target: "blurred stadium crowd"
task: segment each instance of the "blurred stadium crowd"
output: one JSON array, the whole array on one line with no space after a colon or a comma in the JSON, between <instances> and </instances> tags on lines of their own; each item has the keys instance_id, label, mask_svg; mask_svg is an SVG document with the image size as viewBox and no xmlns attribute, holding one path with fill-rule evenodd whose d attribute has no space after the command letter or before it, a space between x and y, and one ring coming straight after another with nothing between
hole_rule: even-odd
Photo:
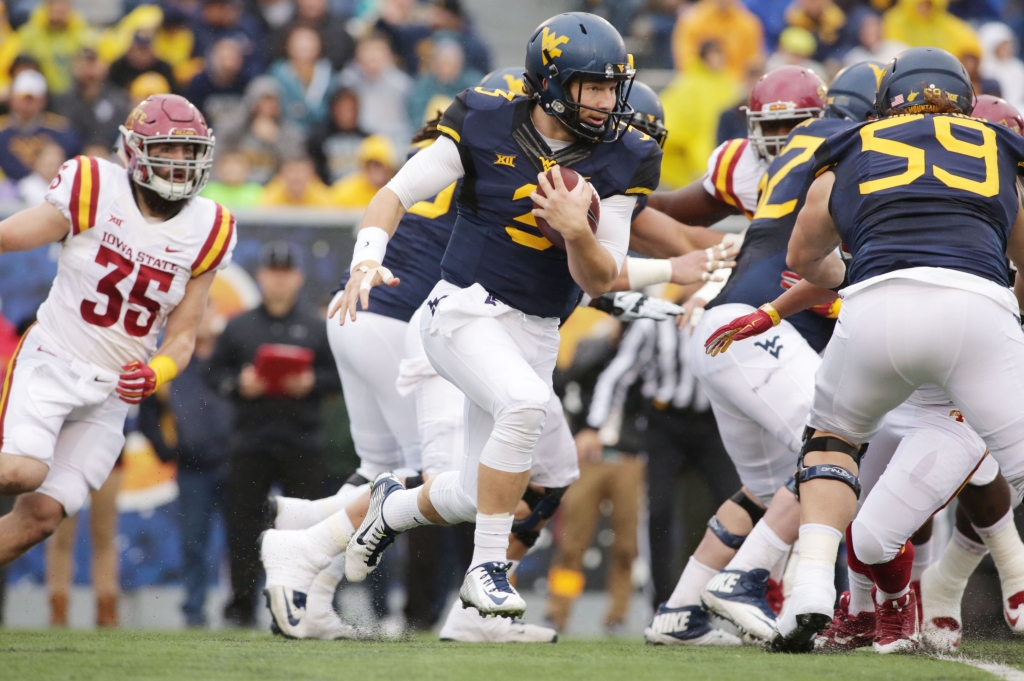
<instances>
[{"instance_id":1,"label":"blurred stadium crowd","mask_svg":"<svg viewBox=\"0 0 1024 681\"><path fill-rule=\"evenodd\" d=\"M136 103L155 93L179 92L202 109L218 137L213 178L202 194L234 210L267 206L361 209L401 166L413 131L498 66L485 38L485 0L163 0L153 3L124 0L120 18L106 27L89 23L84 0L0 0L0 202L38 204L63 161L77 154L113 158L121 124ZM704 524L699 520L685 530L676 493L683 487L694 518L704 518L738 486L706 401L684 367L665 367L676 347L661 347L655 322L638 322L626 329L598 313L565 325L557 381L578 442L583 478L572 489L539 557L520 568L520 580L541 580L549 597L547 618L561 629L573 602L592 578L606 579L613 599L604 624L612 632L626 621L630 593L642 583L652 604L664 601ZM1024 63L1017 57L1024 30L1023 0L582 0L565 6L605 16L626 38L643 78L660 89L668 134L661 177L665 188L680 187L703 175L711 151L725 139L747 136L743 107L753 83L768 69L787 63L813 68L827 80L846 64L870 59L885 61L907 47L934 45L950 50L966 65L978 93L999 95L1024 110ZM220 417L190 425L188 399L218 400L202 380L162 398L148 425L156 456L178 462L179 507L171 519L182 547L173 557L190 589L184 612L188 625L204 626L203 596L227 549L222 530L216 542L212 518L238 498L221 487L231 436ZM394 559L407 562L406 575L429 570L438 588L405 607L405 621L426 628L437 622L449 585L435 559L467 529L423 528ZM336 376L303 405L323 416L308 424L316 438L327 429L325 493L348 473L353 452ZM119 579L114 538L111 495L105 486L93 500L94 579L99 596L97 623L115 625ZM287 476L256 482L253 472L244 518L236 520L232 577L248 582L236 588L227 618L242 626L252 624L255 589L251 548L260 520L250 501ZM53 623L66 622L74 527L51 540L47 559ZM301 254L265 255L287 261L287 268L266 261L240 243L239 260L249 269L303 269ZM0 357L5 365L27 320L0 318ZM225 320L211 312L199 365L227 351L216 348ZM403 580L398 566L379 571L375 612L386 617L388 582ZM640 522L651 536L672 536L661 555L650 555ZM682 398L666 403L659 391L668 381ZM39 551L13 567L27 575ZM283 296L294 304L302 275ZM636 556L646 551L643 569L636 569ZM156 530L150 541L170 543ZM321 303L325 289L305 302ZM179 429L167 428L176 411ZM324 460L308 469L323 472Z\"/></svg>"}]
</instances>

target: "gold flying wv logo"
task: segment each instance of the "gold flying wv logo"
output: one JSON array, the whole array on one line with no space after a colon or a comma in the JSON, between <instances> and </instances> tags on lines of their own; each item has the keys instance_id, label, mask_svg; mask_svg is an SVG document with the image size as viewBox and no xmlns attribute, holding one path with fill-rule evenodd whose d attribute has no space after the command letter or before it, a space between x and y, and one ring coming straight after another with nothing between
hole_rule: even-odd
<instances>
[{"instance_id":1,"label":"gold flying wv logo","mask_svg":"<svg viewBox=\"0 0 1024 681\"><path fill-rule=\"evenodd\" d=\"M544 27L541 38L542 40L542 58L544 66L549 63L549 56L552 58L561 56L562 50L558 47L571 41L568 36L559 36L548 27Z\"/></svg>"},{"instance_id":2,"label":"gold flying wv logo","mask_svg":"<svg viewBox=\"0 0 1024 681\"><path fill-rule=\"evenodd\" d=\"M543 166L545 172L549 170L558 163L554 160L543 157L538 157Z\"/></svg>"},{"instance_id":3,"label":"gold flying wv logo","mask_svg":"<svg viewBox=\"0 0 1024 681\"><path fill-rule=\"evenodd\" d=\"M497 158L493 165L501 165L515 168L514 163L515 155L507 155L496 153Z\"/></svg>"}]
</instances>

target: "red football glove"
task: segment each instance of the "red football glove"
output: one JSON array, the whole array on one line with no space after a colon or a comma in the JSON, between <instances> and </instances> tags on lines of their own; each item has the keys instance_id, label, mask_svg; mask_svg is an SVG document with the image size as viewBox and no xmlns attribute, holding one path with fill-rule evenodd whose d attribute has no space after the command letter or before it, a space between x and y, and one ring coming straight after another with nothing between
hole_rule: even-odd
<instances>
[{"instance_id":1,"label":"red football glove","mask_svg":"<svg viewBox=\"0 0 1024 681\"><path fill-rule=\"evenodd\" d=\"M841 299L837 296L833 301L812 306L809 310L817 315L832 319L837 319L841 308ZM794 286L800 281L802 281L802 277L794 272L787 270L783 272L780 284L783 289L788 290Z\"/></svg>"},{"instance_id":2,"label":"red football glove","mask_svg":"<svg viewBox=\"0 0 1024 681\"><path fill-rule=\"evenodd\" d=\"M780 323L781 319L778 314L770 304L765 304L753 313L735 319L715 331L708 339L705 344L707 354L715 356L726 351L733 341L739 340L758 335L772 328Z\"/></svg>"},{"instance_id":3,"label":"red football glove","mask_svg":"<svg viewBox=\"0 0 1024 681\"><path fill-rule=\"evenodd\" d=\"M120 374L120 379L116 391L123 401L130 404L138 404L156 391L157 385L157 376L154 370L148 365L138 360L135 360L121 367L124 372Z\"/></svg>"}]
</instances>

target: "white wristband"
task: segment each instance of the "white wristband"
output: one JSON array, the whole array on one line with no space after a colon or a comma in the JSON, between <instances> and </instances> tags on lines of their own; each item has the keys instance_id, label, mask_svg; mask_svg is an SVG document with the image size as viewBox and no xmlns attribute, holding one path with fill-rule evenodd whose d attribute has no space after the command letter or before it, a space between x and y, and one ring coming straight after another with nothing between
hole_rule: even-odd
<instances>
[{"instance_id":1,"label":"white wristband","mask_svg":"<svg viewBox=\"0 0 1024 681\"><path fill-rule=\"evenodd\" d=\"M358 264L368 260L381 264L383 263L389 236L383 229L373 226L360 229L357 233L353 256L350 266L350 271L354 269Z\"/></svg>"},{"instance_id":2,"label":"white wristband","mask_svg":"<svg viewBox=\"0 0 1024 681\"><path fill-rule=\"evenodd\" d=\"M627 273L630 290L638 291L652 285L670 282L672 275L672 269L671 262L667 259L656 259L627 257Z\"/></svg>"}]
</instances>

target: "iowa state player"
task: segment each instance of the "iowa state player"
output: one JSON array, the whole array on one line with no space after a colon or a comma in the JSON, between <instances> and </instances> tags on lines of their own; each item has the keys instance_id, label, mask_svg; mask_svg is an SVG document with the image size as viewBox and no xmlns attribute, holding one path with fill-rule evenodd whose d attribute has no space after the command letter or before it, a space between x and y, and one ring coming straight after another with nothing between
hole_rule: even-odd
<instances>
[{"instance_id":1,"label":"iowa state player","mask_svg":"<svg viewBox=\"0 0 1024 681\"><path fill-rule=\"evenodd\" d=\"M57 275L35 325L26 333L9 365L0 404L0 494L19 495L13 511L0 519L0 565L7 564L52 533L63 517L77 514L90 491L101 487L122 449L124 420L130 404L139 403L188 364L193 352L196 328L206 305L207 292L217 270L228 265L236 239L232 214L213 202L196 196L206 183L212 164L214 138L201 113L183 97L160 94L142 101L121 128L127 167L82 155L66 163L50 186L46 202L0 222L0 253L30 250L54 242L62 243ZM157 337L166 324L164 340L158 349Z\"/></svg>"}]
</instances>

